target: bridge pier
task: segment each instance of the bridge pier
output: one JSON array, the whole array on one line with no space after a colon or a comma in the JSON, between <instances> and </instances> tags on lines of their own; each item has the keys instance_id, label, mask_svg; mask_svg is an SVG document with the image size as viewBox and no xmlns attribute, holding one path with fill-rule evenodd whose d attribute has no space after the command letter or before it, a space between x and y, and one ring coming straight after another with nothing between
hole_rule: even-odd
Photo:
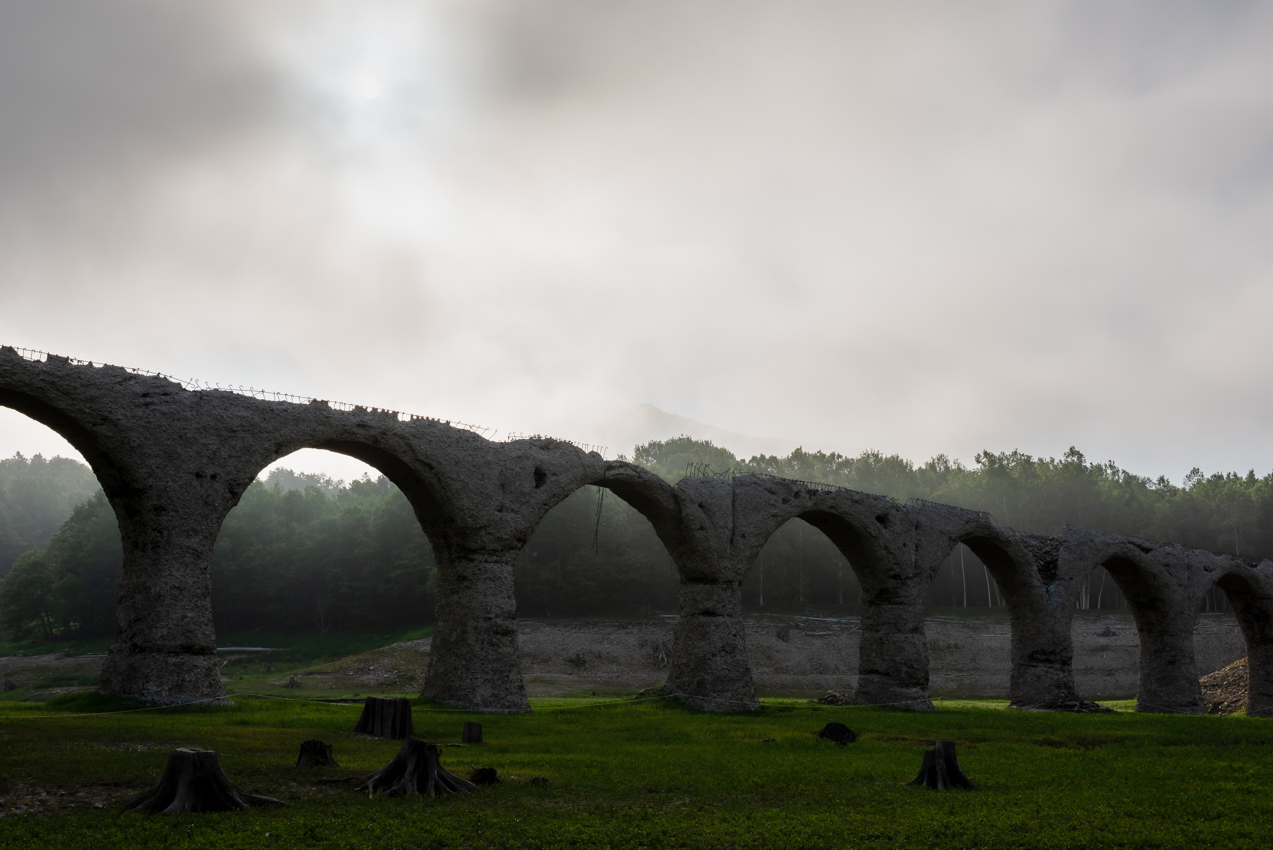
<instances>
[{"instance_id":1,"label":"bridge pier","mask_svg":"<svg viewBox=\"0 0 1273 850\"><path fill-rule=\"evenodd\" d=\"M1205 714L1194 651L1194 631L1197 621L1197 613L1182 606L1173 611L1150 611L1140 607L1134 611L1140 641L1139 660L1140 668L1136 707L1137 712L1186 714Z\"/></svg>"},{"instance_id":2,"label":"bridge pier","mask_svg":"<svg viewBox=\"0 0 1273 850\"><path fill-rule=\"evenodd\" d=\"M674 629L674 648L671 668L666 685L667 689L689 704L710 711L751 711L760 708L747 652L743 615L741 581L724 580L719 581L682 581L679 593L680 615Z\"/></svg>"},{"instance_id":3,"label":"bridge pier","mask_svg":"<svg viewBox=\"0 0 1273 850\"><path fill-rule=\"evenodd\" d=\"M221 681L211 603L211 561L221 517L191 498L182 503L171 500L146 499L139 504L116 505L123 546L123 560L117 607L118 629L101 674L99 691L160 703L225 702L225 690Z\"/></svg>"},{"instance_id":4,"label":"bridge pier","mask_svg":"<svg viewBox=\"0 0 1273 850\"><path fill-rule=\"evenodd\" d=\"M859 655L859 677L853 701L862 705L889 705L908 708L927 709L932 708L929 689L929 661L924 624L923 589L916 587L895 587L868 592L864 586L861 613L861 635Z\"/></svg>"},{"instance_id":5,"label":"bridge pier","mask_svg":"<svg viewBox=\"0 0 1273 850\"><path fill-rule=\"evenodd\" d=\"M1216 583L1224 592L1232 608L1243 635L1246 647L1248 671L1247 715L1255 717L1273 717L1273 561L1265 561L1256 566L1240 562L1235 557Z\"/></svg>"},{"instance_id":6,"label":"bridge pier","mask_svg":"<svg viewBox=\"0 0 1273 850\"><path fill-rule=\"evenodd\" d=\"M530 707L519 663L514 586L514 567L521 548L492 552L467 552L450 556L439 549L436 621L431 643L431 655L421 696L486 712L528 712Z\"/></svg>"}]
</instances>

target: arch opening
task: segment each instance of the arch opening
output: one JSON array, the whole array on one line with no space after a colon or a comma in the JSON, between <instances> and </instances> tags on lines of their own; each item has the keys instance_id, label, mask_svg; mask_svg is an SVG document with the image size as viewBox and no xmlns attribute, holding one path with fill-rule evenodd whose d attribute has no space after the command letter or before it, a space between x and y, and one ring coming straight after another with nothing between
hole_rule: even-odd
<instances>
[{"instance_id":1,"label":"arch opening","mask_svg":"<svg viewBox=\"0 0 1273 850\"><path fill-rule=\"evenodd\" d=\"M1031 578L1022 574L1022 568L998 540L970 533L958 539L932 576L925 597L925 631L929 655L930 689L935 696L991 698L1009 698L1012 675L1013 616L1016 612L1011 608L1014 595L1023 593Z\"/></svg>"},{"instance_id":2,"label":"arch opening","mask_svg":"<svg viewBox=\"0 0 1273 850\"><path fill-rule=\"evenodd\" d=\"M14 451L0 460L0 633L13 642L99 642L104 647L116 629L115 607L122 557L121 536L117 516L105 494L99 469L112 469L85 430L44 403L9 391L0 393L0 433L5 434L4 445ZM97 457L96 467L86 462L81 446ZM20 443L35 442L35 451L19 448Z\"/></svg>"},{"instance_id":3,"label":"arch opening","mask_svg":"<svg viewBox=\"0 0 1273 850\"><path fill-rule=\"evenodd\" d=\"M769 536L742 582L744 611L753 614L802 615L832 617L857 616L860 612L862 587L851 560L824 529L831 524L824 518L815 516L816 524L804 515L786 521ZM858 563L862 563L862 549L848 530L838 529L836 533L844 545L859 553Z\"/></svg>"},{"instance_id":4,"label":"arch opening","mask_svg":"<svg viewBox=\"0 0 1273 850\"><path fill-rule=\"evenodd\" d=\"M376 636L380 642L414 633L432 623L436 590L436 559L425 521L436 521L436 503L405 465L387 453L364 444L331 442L289 453L271 463L249 484L221 524L212 556L212 611L220 645L258 644L264 634ZM349 473L346 478L310 469ZM332 452L335 463L319 459Z\"/></svg>"},{"instance_id":5,"label":"arch opening","mask_svg":"<svg viewBox=\"0 0 1273 850\"><path fill-rule=\"evenodd\" d=\"M858 687L863 587L876 563L860 532L848 521L834 514L810 511L788 519L770 534L742 580L742 605L753 678L758 695L803 694L816 697L831 691L843 694L853 693Z\"/></svg>"},{"instance_id":6,"label":"arch opening","mask_svg":"<svg viewBox=\"0 0 1273 850\"><path fill-rule=\"evenodd\" d=\"M1220 577L1210 589L1223 594L1232 616L1241 632L1243 640L1242 653L1249 658L1253 654L1261 654L1266 665L1273 661L1273 594L1240 571L1231 571ZM1229 663L1237 659L1236 648L1229 648L1227 659L1208 659L1208 663L1199 665L1204 674L1224 666L1218 662Z\"/></svg>"},{"instance_id":7,"label":"arch opening","mask_svg":"<svg viewBox=\"0 0 1273 850\"><path fill-rule=\"evenodd\" d=\"M519 618L651 617L676 613L679 578L673 561L647 514L658 509L652 498L630 483L609 480L580 487L545 513L521 551L515 569L514 589Z\"/></svg>"},{"instance_id":8,"label":"arch opening","mask_svg":"<svg viewBox=\"0 0 1273 850\"><path fill-rule=\"evenodd\" d=\"M1153 571L1124 554L1115 554L1101 561L1098 566L1106 571L1120 591L1126 603L1133 612L1162 610L1167 602L1166 596L1159 584L1160 579Z\"/></svg>"},{"instance_id":9,"label":"arch opening","mask_svg":"<svg viewBox=\"0 0 1273 850\"><path fill-rule=\"evenodd\" d=\"M55 434L72 447L82 460L92 469L100 484L108 493L124 486L124 477L89 429L80 423L70 414L42 400L28 394L0 388L0 408L12 410L23 418L43 426Z\"/></svg>"}]
</instances>

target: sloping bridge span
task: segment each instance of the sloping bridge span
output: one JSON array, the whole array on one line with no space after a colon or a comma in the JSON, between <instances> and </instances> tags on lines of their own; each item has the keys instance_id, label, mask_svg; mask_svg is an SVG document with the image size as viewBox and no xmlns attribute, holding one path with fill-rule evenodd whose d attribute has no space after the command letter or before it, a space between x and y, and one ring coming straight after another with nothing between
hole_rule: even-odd
<instances>
[{"instance_id":1,"label":"sloping bridge span","mask_svg":"<svg viewBox=\"0 0 1273 850\"><path fill-rule=\"evenodd\" d=\"M1027 535L994 524L988 514L924 501L901 505L888 497L762 476L688 477L672 486L643 468L548 438L493 442L467 428L375 409L273 400L223 390L190 389L168 378L50 356L40 360L0 346L0 402L63 435L90 462L118 519L124 552L116 637L103 670L101 690L161 702L225 699L216 662L211 603L211 556L222 522L263 468L301 448L325 449L358 458L388 476L408 498L436 554L439 574L434 638L423 695L481 711L529 711L518 660L513 575L519 553L547 512L582 486L603 486L648 518L678 568L682 588L667 689L692 705L721 712L758 708L743 629L741 582L772 533L796 517L820 529L848 559L863 588L858 703L930 708L923 600L942 560L962 541L991 571L1010 610L1012 632L1011 702L1020 708L1091 710L1074 686L1070 630L1077 592L1091 571L1104 565L1129 600L1142 641L1138 711L1203 712L1191 639L1202 599L1213 585L1221 586L1237 613L1251 661L1250 714L1273 715L1273 565L1071 527L1058 536Z\"/></svg>"}]
</instances>

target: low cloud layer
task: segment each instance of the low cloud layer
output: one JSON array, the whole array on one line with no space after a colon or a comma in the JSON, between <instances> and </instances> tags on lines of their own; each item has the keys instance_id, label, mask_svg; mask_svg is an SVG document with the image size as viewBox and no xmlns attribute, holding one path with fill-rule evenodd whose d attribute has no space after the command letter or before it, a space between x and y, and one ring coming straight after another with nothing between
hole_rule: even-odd
<instances>
[{"instance_id":1,"label":"low cloud layer","mask_svg":"<svg viewBox=\"0 0 1273 850\"><path fill-rule=\"evenodd\" d=\"M1262 356L1265 319L1273 309L1270 168L1273 145L1273 16L1263 4L904 4L664 2L288 3L181 7L143 2L0 2L0 341L191 376L360 402L609 444L633 406L645 403L730 431L853 453L871 447L923 459L941 451L969 461L980 448L1059 454L1072 444L1146 474L1273 467L1272 358ZM0 450L33 450L31 430L0 417Z\"/></svg>"}]
</instances>

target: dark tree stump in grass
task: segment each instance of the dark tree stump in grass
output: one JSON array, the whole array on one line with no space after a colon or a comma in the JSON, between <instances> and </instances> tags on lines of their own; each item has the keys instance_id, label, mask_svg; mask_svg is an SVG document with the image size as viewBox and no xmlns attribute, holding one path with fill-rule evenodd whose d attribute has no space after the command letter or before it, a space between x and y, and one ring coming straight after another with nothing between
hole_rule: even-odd
<instances>
[{"instance_id":1,"label":"dark tree stump in grass","mask_svg":"<svg viewBox=\"0 0 1273 850\"><path fill-rule=\"evenodd\" d=\"M937 790L945 790L954 788L975 789L974 784L964 775L957 762L955 741L936 741L935 749L925 751L921 768L915 780L906 784L914 786L924 785Z\"/></svg>"},{"instance_id":2,"label":"dark tree stump in grass","mask_svg":"<svg viewBox=\"0 0 1273 850\"><path fill-rule=\"evenodd\" d=\"M462 735L462 742L468 744L482 743L482 724L474 722L465 722Z\"/></svg>"},{"instance_id":3,"label":"dark tree stump in grass","mask_svg":"<svg viewBox=\"0 0 1273 850\"><path fill-rule=\"evenodd\" d=\"M301 744L296 767L304 767L339 766L333 756L331 744L327 744L317 739L308 739Z\"/></svg>"},{"instance_id":4,"label":"dark tree stump in grass","mask_svg":"<svg viewBox=\"0 0 1273 850\"><path fill-rule=\"evenodd\" d=\"M826 724L818 734L819 738L830 740L840 745L844 745L854 742L857 738L857 734L842 723L834 722Z\"/></svg>"},{"instance_id":5,"label":"dark tree stump in grass","mask_svg":"<svg viewBox=\"0 0 1273 850\"><path fill-rule=\"evenodd\" d=\"M283 805L282 801L245 792L232 785L221 768L216 752L190 748L177 748L170 751L167 767L159 782L151 789L125 804L127 810L148 813L207 812L248 809L255 806L270 805Z\"/></svg>"},{"instance_id":6,"label":"dark tree stump in grass","mask_svg":"<svg viewBox=\"0 0 1273 850\"><path fill-rule=\"evenodd\" d=\"M388 699L384 698L369 697L365 699L364 709L355 728L355 733L362 733L384 738L401 739L409 738L413 731L411 703L409 699L401 698Z\"/></svg>"},{"instance_id":7,"label":"dark tree stump in grass","mask_svg":"<svg viewBox=\"0 0 1273 850\"><path fill-rule=\"evenodd\" d=\"M477 790L477 786L468 780L450 773L440 765L440 752L437 746L407 737L398 753L390 763L367 779L357 790L368 790L372 793L404 794L434 796L441 794L467 794Z\"/></svg>"},{"instance_id":8,"label":"dark tree stump in grass","mask_svg":"<svg viewBox=\"0 0 1273 850\"><path fill-rule=\"evenodd\" d=\"M489 767L481 768L473 767L472 771L469 777L470 781L477 785L490 785L499 783L497 769Z\"/></svg>"}]
</instances>

